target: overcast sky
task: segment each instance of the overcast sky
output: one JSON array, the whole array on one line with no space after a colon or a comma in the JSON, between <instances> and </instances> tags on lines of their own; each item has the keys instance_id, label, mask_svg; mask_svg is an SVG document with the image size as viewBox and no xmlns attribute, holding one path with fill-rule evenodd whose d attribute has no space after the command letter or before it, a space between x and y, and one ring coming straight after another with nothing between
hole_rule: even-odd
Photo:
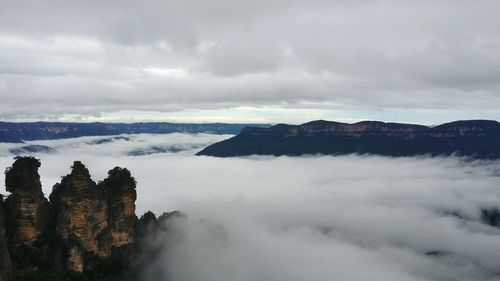
<instances>
[{"instance_id":1,"label":"overcast sky","mask_svg":"<svg viewBox=\"0 0 500 281\"><path fill-rule=\"evenodd\" d=\"M102 120L121 121L164 120L174 121L285 122L298 123L320 118L344 121L372 119L433 124L458 119L484 118L500 120L500 2L496 0L436 0L432 1L418 0L251 0L151 0L145 1L123 0L118 1L64 0L0 0L0 120Z\"/></svg>"}]
</instances>

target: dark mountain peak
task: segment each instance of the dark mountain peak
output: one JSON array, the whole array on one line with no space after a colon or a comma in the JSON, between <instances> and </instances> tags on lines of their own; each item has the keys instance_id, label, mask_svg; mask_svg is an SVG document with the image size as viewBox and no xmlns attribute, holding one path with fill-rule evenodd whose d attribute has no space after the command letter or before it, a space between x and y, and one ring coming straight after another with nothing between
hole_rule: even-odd
<instances>
[{"instance_id":1,"label":"dark mountain peak","mask_svg":"<svg viewBox=\"0 0 500 281\"><path fill-rule=\"evenodd\" d=\"M269 129L278 130L287 129L291 127L295 127L295 125L283 124L285 123L280 123L278 124L277 124L269 128ZM255 128L254 126L253 128Z\"/></svg>"},{"instance_id":2,"label":"dark mountain peak","mask_svg":"<svg viewBox=\"0 0 500 281\"><path fill-rule=\"evenodd\" d=\"M428 128L427 126L414 124L400 123L391 122L375 121L371 121L367 120L369 121L362 121L352 124L350 124L351 126L362 125L378 127L409 127L424 128Z\"/></svg>"},{"instance_id":3,"label":"dark mountain peak","mask_svg":"<svg viewBox=\"0 0 500 281\"><path fill-rule=\"evenodd\" d=\"M321 120L322 119L318 120L314 120L306 123L304 123L299 126L317 126L334 125L347 125L347 123L345 123L333 121Z\"/></svg>"},{"instance_id":4,"label":"dark mountain peak","mask_svg":"<svg viewBox=\"0 0 500 281\"><path fill-rule=\"evenodd\" d=\"M349 126L349 124L337 122L321 120L316 120L299 125L298 128L301 132L316 132L335 131L342 130L347 126Z\"/></svg>"},{"instance_id":5,"label":"dark mountain peak","mask_svg":"<svg viewBox=\"0 0 500 281\"><path fill-rule=\"evenodd\" d=\"M158 217L158 221L163 222L167 221L169 219L174 217L181 218L187 218L187 215L183 213L178 210L176 210L174 211L161 213L163 214Z\"/></svg>"},{"instance_id":6,"label":"dark mountain peak","mask_svg":"<svg viewBox=\"0 0 500 281\"><path fill-rule=\"evenodd\" d=\"M145 239L155 235L157 232L160 226L160 224L156 216L153 212L149 211L142 215L138 221L138 236Z\"/></svg>"},{"instance_id":7,"label":"dark mountain peak","mask_svg":"<svg viewBox=\"0 0 500 281\"><path fill-rule=\"evenodd\" d=\"M71 175L74 176L86 176L90 177L90 174L88 170L85 166L81 161L74 161L72 168Z\"/></svg>"},{"instance_id":8,"label":"dark mountain peak","mask_svg":"<svg viewBox=\"0 0 500 281\"><path fill-rule=\"evenodd\" d=\"M157 222L157 218L155 214L151 211L148 211L142 215L139 220L142 223L155 223Z\"/></svg>"},{"instance_id":9,"label":"dark mountain peak","mask_svg":"<svg viewBox=\"0 0 500 281\"><path fill-rule=\"evenodd\" d=\"M459 120L461 121L457 121L446 123L435 127L432 129L439 130L446 130L467 129L471 129L475 128L479 130L500 130L500 124L498 121L490 120Z\"/></svg>"},{"instance_id":10,"label":"dark mountain peak","mask_svg":"<svg viewBox=\"0 0 500 281\"><path fill-rule=\"evenodd\" d=\"M378 121L364 120L366 121L362 121L351 124L349 125L363 125L380 126L385 126L390 124L382 121ZM392 124L396 124L398 123L394 123Z\"/></svg>"}]
</instances>

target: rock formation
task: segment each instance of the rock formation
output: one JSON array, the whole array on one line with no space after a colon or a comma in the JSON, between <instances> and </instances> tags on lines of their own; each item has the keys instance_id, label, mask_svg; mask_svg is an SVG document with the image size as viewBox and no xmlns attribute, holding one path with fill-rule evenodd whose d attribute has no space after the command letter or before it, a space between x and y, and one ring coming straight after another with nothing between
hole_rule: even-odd
<instances>
[{"instance_id":1,"label":"rock formation","mask_svg":"<svg viewBox=\"0 0 500 281\"><path fill-rule=\"evenodd\" d=\"M64 241L66 258L65 262L67 270L80 273L92 268L96 260L113 257L120 257L124 258L132 256L136 240L136 230L137 218L135 214L136 188L136 182L127 169L116 167L108 172L108 177L97 185L91 178L89 172L81 162L75 161L71 173L63 178L61 182L55 185L50 196L56 215L56 234Z\"/></svg>"},{"instance_id":2,"label":"rock formation","mask_svg":"<svg viewBox=\"0 0 500 281\"><path fill-rule=\"evenodd\" d=\"M249 155L272 155L279 156L283 155L294 156L309 154L337 155L342 154L373 154L389 156L442 155L450 156L454 154L484 159L500 159L500 123L495 121L480 120L458 121L431 127L419 125L391 123L387 123L376 121L366 121L350 124L318 120L299 125L278 124L269 128L248 127L244 129L235 137L213 144L200 151L197 155L201 155L221 157L231 157Z\"/></svg>"},{"instance_id":3,"label":"rock formation","mask_svg":"<svg viewBox=\"0 0 500 281\"><path fill-rule=\"evenodd\" d=\"M52 194L50 196L50 200L54 207L56 214L56 232L58 236L63 239L67 248L67 255L66 266L68 270L76 272L81 272L85 269L87 254L99 257L108 257L111 253L110 242L105 238L108 225L108 208L104 192L103 190L98 188L96 184L91 178L89 172L81 162L75 161L73 165L71 174L63 177L62 181L54 186Z\"/></svg>"},{"instance_id":4,"label":"rock formation","mask_svg":"<svg viewBox=\"0 0 500 281\"><path fill-rule=\"evenodd\" d=\"M12 268L11 261L7 245L6 236L5 225L5 216L3 208L3 198L0 194L0 281L7 281L11 279L12 272Z\"/></svg>"},{"instance_id":5,"label":"rock formation","mask_svg":"<svg viewBox=\"0 0 500 281\"><path fill-rule=\"evenodd\" d=\"M104 191L107 200L108 212L108 230L111 237L111 249L113 254L120 254L129 255L136 240L135 229L137 222L137 218L135 214L135 202L137 197L136 190L136 184L135 180L127 169L116 167L108 172L108 177L99 184L98 188Z\"/></svg>"},{"instance_id":6,"label":"rock formation","mask_svg":"<svg viewBox=\"0 0 500 281\"><path fill-rule=\"evenodd\" d=\"M146 238L150 237L155 234L158 230L160 225L158 220L155 215L155 214L150 211L148 211L139 219L138 228L138 236L141 237Z\"/></svg>"},{"instance_id":7,"label":"rock formation","mask_svg":"<svg viewBox=\"0 0 500 281\"><path fill-rule=\"evenodd\" d=\"M5 205L10 217L13 219L13 232L15 232L15 242L30 245L46 230L51 219L49 202L44 196L41 187L40 177L37 170L40 166L40 162L36 159L32 157L17 157L12 166L6 170L5 174L6 190L12 193L6 200Z\"/></svg>"},{"instance_id":8,"label":"rock formation","mask_svg":"<svg viewBox=\"0 0 500 281\"><path fill-rule=\"evenodd\" d=\"M137 234L139 238L146 239L155 238L155 235L160 231L166 231L166 222L174 218L187 218L187 216L179 211L166 212L161 215L157 218L155 214L150 211L148 211L139 219L138 223Z\"/></svg>"},{"instance_id":9,"label":"rock formation","mask_svg":"<svg viewBox=\"0 0 500 281\"><path fill-rule=\"evenodd\" d=\"M140 248L137 240L146 241L153 237L159 228L159 222L153 213L148 212L139 221L135 214L136 182L128 169L116 167L108 171L108 177L98 184L93 181L86 167L79 161L74 162L71 173L62 178L61 182L55 185L50 196L50 203L43 195L38 171L40 161L32 157L17 157L13 165L6 170L6 189L11 193L5 202L0 195L0 281L41 280L126 280L138 280L140 262L131 263ZM142 260L145 267L147 262Z\"/></svg>"}]
</instances>

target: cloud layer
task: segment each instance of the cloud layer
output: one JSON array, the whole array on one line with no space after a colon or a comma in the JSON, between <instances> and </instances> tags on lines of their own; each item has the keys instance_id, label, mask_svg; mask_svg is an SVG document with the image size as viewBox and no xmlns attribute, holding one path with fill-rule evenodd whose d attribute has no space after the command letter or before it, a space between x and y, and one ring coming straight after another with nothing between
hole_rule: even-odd
<instances>
[{"instance_id":1,"label":"cloud layer","mask_svg":"<svg viewBox=\"0 0 500 281\"><path fill-rule=\"evenodd\" d=\"M173 134L157 136L146 135L130 136L130 140L116 139L112 143L92 144L96 137L33 143L54 146L59 153L38 155L42 161L41 173L44 192L48 194L53 184L68 172L73 160L83 160L96 180L103 179L109 169L117 165L129 168L138 182L138 215L150 209L159 214L165 211L182 210L189 218L170 221L165 232L150 244L162 253L150 266L145 276L148 280L203 281L296 280L467 280L499 280L500 229L481 222L481 209L500 208L500 166L498 162L469 161L457 158L390 158L373 156L307 157L296 158L282 157L217 158L193 156L197 149L176 153L166 153L127 157L127 151L159 145L161 139L165 144L189 147L195 143L209 143L222 136ZM11 155L0 156L0 170L12 164Z\"/></svg>"},{"instance_id":2,"label":"cloud layer","mask_svg":"<svg viewBox=\"0 0 500 281\"><path fill-rule=\"evenodd\" d=\"M181 208L190 218L174 220L167 225L168 231L152 245L164 249L164 255L152 265L150 280L158 278L158 268L166 280L331 280L498 280L500 230L481 223L480 210L495 207L500 203L498 164L476 163L464 163L458 159L396 158L345 156L341 157L220 159L204 158L191 162L189 173L195 176L177 183L178 194L194 187L191 197L186 194ZM198 171L201 166L211 168Z\"/></svg>"},{"instance_id":3,"label":"cloud layer","mask_svg":"<svg viewBox=\"0 0 500 281\"><path fill-rule=\"evenodd\" d=\"M245 107L279 109L323 109L322 117L329 114L335 118L335 110L385 112L459 110L466 116L480 110L498 113L500 64L497 12L500 4L495 0L465 1L440 0L431 2L386 0L378 1L323 1L273 0L269 1L199 0L175 1L73 1L69 3L57 0L41 1L19 1L1 0L0 18L0 119L55 118L108 118L123 111L138 111L137 119L143 111L168 112L167 117L186 110L196 111L230 109ZM219 120L225 116L208 116L208 120ZM290 112L284 119L293 120L294 112ZM263 121L274 120L269 112ZM245 120L254 120L259 115L254 114ZM313 111L300 117L307 120Z\"/></svg>"}]
</instances>

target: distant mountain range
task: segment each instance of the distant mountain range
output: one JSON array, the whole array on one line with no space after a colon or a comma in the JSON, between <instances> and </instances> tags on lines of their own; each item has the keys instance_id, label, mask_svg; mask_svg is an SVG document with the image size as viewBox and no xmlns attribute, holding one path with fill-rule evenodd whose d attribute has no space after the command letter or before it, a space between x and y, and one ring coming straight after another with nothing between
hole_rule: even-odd
<instances>
[{"instance_id":1,"label":"distant mountain range","mask_svg":"<svg viewBox=\"0 0 500 281\"><path fill-rule=\"evenodd\" d=\"M243 128L248 126L267 127L270 125L254 124L238 124L216 123L197 124L189 123L173 123L159 122L137 123L102 123L98 122L92 123L81 123L47 122L16 123L8 122L0 122L0 142L21 143L19 142L34 140L46 140L87 136L100 136L124 134L134 134L143 133L162 134L179 132L186 133L236 134Z\"/></svg>"},{"instance_id":2,"label":"distant mountain range","mask_svg":"<svg viewBox=\"0 0 500 281\"><path fill-rule=\"evenodd\" d=\"M419 125L392 123L387 123L376 121L367 121L351 124L319 120L299 125L279 124L268 128L248 127L244 129L237 136L211 145L200 151L197 155L203 155L221 157L229 157L251 155L282 155L295 156L307 154L317 154L334 155L355 153L360 154L373 154L390 156L441 155L450 155L454 154L479 158L494 159L500 158L500 123L496 121L480 120L457 121L433 127Z\"/></svg>"}]
</instances>

